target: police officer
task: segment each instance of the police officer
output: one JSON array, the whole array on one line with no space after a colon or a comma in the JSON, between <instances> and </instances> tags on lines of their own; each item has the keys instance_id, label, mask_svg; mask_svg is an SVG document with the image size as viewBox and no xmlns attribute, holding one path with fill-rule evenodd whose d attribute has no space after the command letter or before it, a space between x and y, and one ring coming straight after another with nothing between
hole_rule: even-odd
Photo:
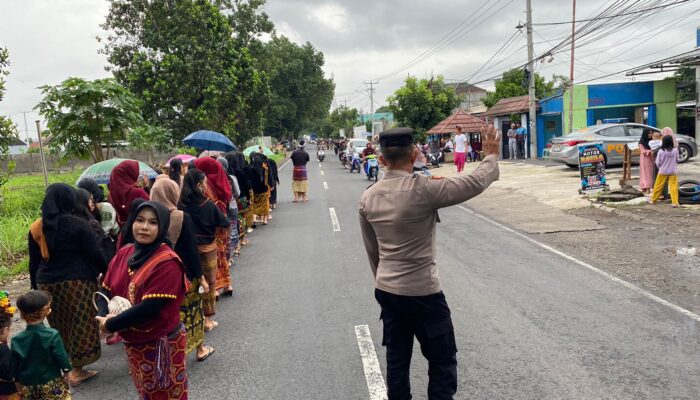
<instances>
[{"instance_id":1,"label":"police officer","mask_svg":"<svg viewBox=\"0 0 700 400\"><path fill-rule=\"evenodd\" d=\"M472 174L446 178L429 177L412 173L417 150L413 144L413 130L405 128L390 129L381 133L379 139L381 150L380 161L388 167L384 178L365 191L360 200L359 207L360 220L364 242L375 281L375 296L381 308L384 335L382 344L386 347L388 400L404 400L411 399L409 378L414 336L418 339L423 354L429 362L428 399L433 400L452 399L457 389L457 351L450 312L440 285L435 260L435 245L437 214L439 208L456 205L478 195L499 177L498 158L500 138L495 128L489 127L481 132L487 156Z\"/></svg>"}]
</instances>

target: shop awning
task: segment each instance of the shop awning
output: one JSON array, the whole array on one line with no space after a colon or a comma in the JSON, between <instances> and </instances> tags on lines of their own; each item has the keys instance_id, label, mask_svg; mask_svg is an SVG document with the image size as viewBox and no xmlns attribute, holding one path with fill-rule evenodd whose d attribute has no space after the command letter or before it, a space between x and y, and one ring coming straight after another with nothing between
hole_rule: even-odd
<instances>
[{"instance_id":1,"label":"shop awning","mask_svg":"<svg viewBox=\"0 0 700 400\"><path fill-rule=\"evenodd\" d=\"M428 131L426 132L431 135L438 134L447 134L456 133L456 127L461 126L464 133L479 133L482 128L486 128L488 126L485 122L461 109L460 109Z\"/></svg>"},{"instance_id":2,"label":"shop awning","mask_svg":"<svg viewBox=\"0 0 700 400\"><path fill-rule=\"evenodd\" d=\"M650 63L633 69L627 72L626 76L642 75L663 72L673 72L678 70L682 66L695 66L700 65L700 48L697 49Z\"/></svg>"}]
</instances>

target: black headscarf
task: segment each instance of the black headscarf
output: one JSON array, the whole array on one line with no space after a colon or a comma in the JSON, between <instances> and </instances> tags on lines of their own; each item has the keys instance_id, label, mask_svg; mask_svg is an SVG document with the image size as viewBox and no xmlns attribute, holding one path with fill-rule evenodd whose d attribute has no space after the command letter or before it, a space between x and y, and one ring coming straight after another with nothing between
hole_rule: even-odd
<instances>
[{"instance_id":1,"label":"black headscarf","mask_svg":"<svg viewBox=\"0 0 700 400\"><path fill-rule=\"evenodd\" d=\"M244 168L246 167L245 158L241 152L230 152L225 155L225 157L228 162L228 174L235 176L238 181L239 188L241 193L240 198L247 198L251 189L250 177L244 172Z\"/></svg>"},{"instance_id":2,"label":"black headscarf","mask_svg":"<svg viewBox=\"0 0 700 400\"><path fill-rule=\"evenodd\" d=\"M42 231L48 247L49 253L53 253L56 243L60 216L67 215L71 215L76 206L76 192L74 188L64 183L55 183L48 186L41 206L42 224Z\"/></svg>"},{"instance_id":3,"label":"black headscarf","mask_svg":"<svg viewBox=\"0 0 700 400\"><path fill-rule=\"evenodd\" d=\"M158 233L154 241L149 244L141 244L134 240L134 244L135 250L131 257L127 261L128 266L133 270L140 268L153 254L163 243L168 243L167 238L170 220L170 213L168 209L160 203L153 201L145 201L136 208L134 215L138 215L139 212L146 208L151 208L155 212L158 219ZM133 222L127 229L133 231Z\"/></svg>"},{"instance_id":4,"label":"black headscarf","mask_svg":"<svg viewBox=\"0 0 700 400\"><path fill-rule=\"evenodd\" d=\"M92 194L93 200L96 203L101 203L105 201L104 189L92 178L84 178L78 183L78 187L86 190Z\"/></svg>"},{"instance_id":5,"label":"black headscarf","mask_svg":"<svg viewBox=\"0 0 700 400\"><path fill-rule=\"evenodd\" d=\"M140 205L146 201L141 198L137 198L132 201L129 210L129 216L126 222L121 229L120 233L121 237L119 244L120 248L125 245L134 242L134 238L132 228L134 221L136 217L136 211Z\"/></svg>"},{"instance_id":6,"label":"black headscarf","mask_svg":"<svg viewBox=\"0 0 700 400\"><path fill-rule=\"evenodd\" d=\"M648 128L644 128L642 132L642 134L638 143L642 145L648 150L650 149L650 145L649 143L652 139L648 137L652 134L653 134L653 130L652 130Z\"/></svg>"}]
</instances>

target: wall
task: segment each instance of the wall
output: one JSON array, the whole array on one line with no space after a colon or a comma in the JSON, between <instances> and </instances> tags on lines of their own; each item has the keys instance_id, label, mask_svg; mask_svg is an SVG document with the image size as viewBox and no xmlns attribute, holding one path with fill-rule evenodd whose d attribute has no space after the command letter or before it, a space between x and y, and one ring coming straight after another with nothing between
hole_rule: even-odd
<instances>
[{"instance_id":1,"label":"wall","mask_svg":"<svg viewBox=\"0 0 700 400\"><path fill-rule=\"evenodd\" d=\"M565 135L570 133L574 130L576 130L587 127L586 111L588 107L588 86L574 86L573 117L573 130L569 125L569 113L571 112L569 106L569 90L566 91L563 96L563 134Z\"/></svg>"},{"instance_id":2,"label":"wall","mask_svg":"<svg viewBox=\"0 0 700 400\"><path fill-rule=\"evenodd\" d=\"M677 118L676 81L673 79L654 81L654 102L656 105L656 125L658 128L671 127L675 133L677 130Z\"/></svg>"}]
</instances>

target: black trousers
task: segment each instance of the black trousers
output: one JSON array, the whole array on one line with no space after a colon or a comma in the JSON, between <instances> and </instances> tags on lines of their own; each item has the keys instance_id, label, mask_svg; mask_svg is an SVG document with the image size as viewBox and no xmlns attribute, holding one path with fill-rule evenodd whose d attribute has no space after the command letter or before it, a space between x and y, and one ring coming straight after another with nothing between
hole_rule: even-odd
<instances>
[{"instance_id":1,"label":"black trousers","mask_svg":"<svg viewBox=\"0 0 700 400\"><path fill-rule=\"evenodd\" d=\"M520 159L525 159L525 142L524 137L522 138L517 138L517 158Z\"/></svg>"},{"instance_id":2,"label":"black trousers","mask_svg":"<svg viewBox=\"0 0 700 400\"><path fill-rule=\"evenodd\" d=\"M382 344L386 347L388 400L412 400L410 385L410 364L412 356L414 336L419 340L423 356L428 360L429 368L428 400L452 400L457 388L457 365L455 336L449 308L443 292L427 296L401 296L375 289L375 296L381 308L381 318L383 322L383 339Z\"/></svg>"}]
</instances>

